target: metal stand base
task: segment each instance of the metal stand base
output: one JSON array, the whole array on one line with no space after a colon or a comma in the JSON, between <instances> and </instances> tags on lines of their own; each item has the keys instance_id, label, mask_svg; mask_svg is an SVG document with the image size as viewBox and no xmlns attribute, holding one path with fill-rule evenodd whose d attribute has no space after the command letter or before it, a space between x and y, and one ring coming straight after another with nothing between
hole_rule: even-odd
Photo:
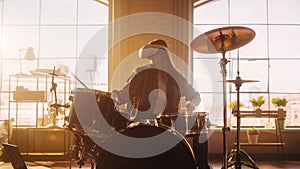
<instances>
[{"instance_id":1,"label":"metal stand base","mask_svg":"<svg viewBox=\"0 0 300 169\"><path fill-rule=\"evenodd\" d=\"M259 169L259 168L255 162L244 150L240 149L240 154L237 153L237 149L234 149L230 151L232 152L228 155L228 167L233 167L234 165L235 169L241 169L242 165L255 169ZM240 159L241 159L241 155L245 155L243 156L247 158L246 159L250 162L250 164L242 162Z\"/></svg>"}]
</instances>

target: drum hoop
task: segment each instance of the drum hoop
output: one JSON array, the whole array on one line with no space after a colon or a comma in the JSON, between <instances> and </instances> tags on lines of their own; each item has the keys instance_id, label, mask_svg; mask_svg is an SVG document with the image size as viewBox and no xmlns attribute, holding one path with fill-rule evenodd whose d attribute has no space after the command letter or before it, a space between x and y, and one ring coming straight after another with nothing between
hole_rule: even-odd
<instances>
[{"instance_id":1,"label":"drum hoop","mask_svg":"<svg viewBox=\"0 0 300 169\"><path fill-rule=\"evenodd\" d=\"M196 166L197 166L197 161L194 153L192 147L187 140L179 131L175 130L170 127L166 125L152 126L154 125L138 125L130 127L127 128L122 132L121 133L125 132L129 130L138 128L142 127L146 127L157 128L164 130L165 133L166 130L172 132L170 133L174 133L174 135L180 137L180 139L182 139L183 144L184 144L191 154L190 155L192 156L192 160L193 160Z\"/></svg>"}]
</instances>

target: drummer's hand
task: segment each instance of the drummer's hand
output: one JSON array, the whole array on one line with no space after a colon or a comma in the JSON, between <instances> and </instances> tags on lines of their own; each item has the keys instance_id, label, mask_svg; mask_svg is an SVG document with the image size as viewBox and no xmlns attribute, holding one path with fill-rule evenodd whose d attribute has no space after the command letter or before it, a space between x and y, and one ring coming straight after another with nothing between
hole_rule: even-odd
<instances>
[{"instance_id":1,"label":"drummer's hand","mask_svg":"<svg viewBox=\"0 0 300 169\"><path fill-rule=\"evenodd\" d=\"M196 106L193 102L190 102L186 105L187 111L194 111Z\"/></svg>"},{"instance_id":2,"label":"drummer's hand","mask_svg":"<svg viewBox=\"0 0 300 169\"><path fill-rule=\"evenodd\" d=\"M111 98L116 101L118 101L118 92L120 91L116 90L113 90L111 93Z\"/></svg>"}]
</instances>

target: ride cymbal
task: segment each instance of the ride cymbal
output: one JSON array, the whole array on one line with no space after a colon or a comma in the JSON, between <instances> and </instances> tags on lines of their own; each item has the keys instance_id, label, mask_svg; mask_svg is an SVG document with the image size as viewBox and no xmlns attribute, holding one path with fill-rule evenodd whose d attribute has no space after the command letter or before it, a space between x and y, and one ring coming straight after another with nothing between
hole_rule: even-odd
<instances>
[{"instance_id":1,"label":"ride cymbal","mask_svg":"<svg viewBox=\"0 0 300 169\"><path fill-rule=\"evenodd\" d=\"M193 40L191 44L191 48L197 52L202 53L224 53L227 51L233 50L247 44L254 39L255 35L255 32L251 29L246 27L236 26L232 26L228 27L224 27L211 30L205 33L200 35Z\"/></svg>"}]
</instances>

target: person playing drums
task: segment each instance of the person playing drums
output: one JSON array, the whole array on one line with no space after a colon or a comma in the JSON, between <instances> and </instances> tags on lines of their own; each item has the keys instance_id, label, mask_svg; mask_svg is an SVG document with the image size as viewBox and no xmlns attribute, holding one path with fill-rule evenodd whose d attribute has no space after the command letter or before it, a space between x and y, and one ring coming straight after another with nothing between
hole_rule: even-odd
<instances>
[{"instance_id":1,"label":"person playing drums","mask_svg":"<svg viewBox=\"0 0 300 169\"><path fill-rule=\"evenodd\" d=\"M125 86L120 90L116 90L112 91L112 95L119 105L127 103L127 107L132 110L136 110L136 115L134 120L147 119L155 119L160 115L173 115L178 113L180 108L180 98L185 97L187 111L193 111L200 102L200 94L189 84L187 80L173 65L170 59L167 42L161 39L156 39L143 46L139 51L139 57L142 59L147 59L151 62L148 65L136 68L134 72L130 77Z\"/></svg>"},{"instance_id":2,"label":"person playing drums","mask_svg":"<svg viewBox=\"0 0 300 169\"><path fill-rule=\"evenodd\" d=\"M104 151L100 156L97 162L97 169L141 168L157 168L196 169L198 165L197 158L184 136L176 130L169 130L171 126L167 124L160 126L154 123L158 117L162 116L177 117L180 109L184 106L188 112L195 110L195 107L199 105L201 100L200 95L188 82L187 80L173 65L170 59L167 42L161 39L155 39L139 49L139 57L142 59L148 59L151 64L136 68L125 85L121 90L112 90L112 97L118 105L127 104L127 111L132 112L131 120L139 124L127 127L122 134L117 135L106 142L107 147L118 147L117 152ZM127 139L123 138L124 135L130 138L142 138L140 139ZM182 104L181 99L185 98L186 104ZM192 138L196 141L198 140L196 136ZM198 166L203 166L207 164L201 164ZM200 154L197 151L196 155ZM150 154L154 152L157 154Z\"/></svg>"}]
</instances>

